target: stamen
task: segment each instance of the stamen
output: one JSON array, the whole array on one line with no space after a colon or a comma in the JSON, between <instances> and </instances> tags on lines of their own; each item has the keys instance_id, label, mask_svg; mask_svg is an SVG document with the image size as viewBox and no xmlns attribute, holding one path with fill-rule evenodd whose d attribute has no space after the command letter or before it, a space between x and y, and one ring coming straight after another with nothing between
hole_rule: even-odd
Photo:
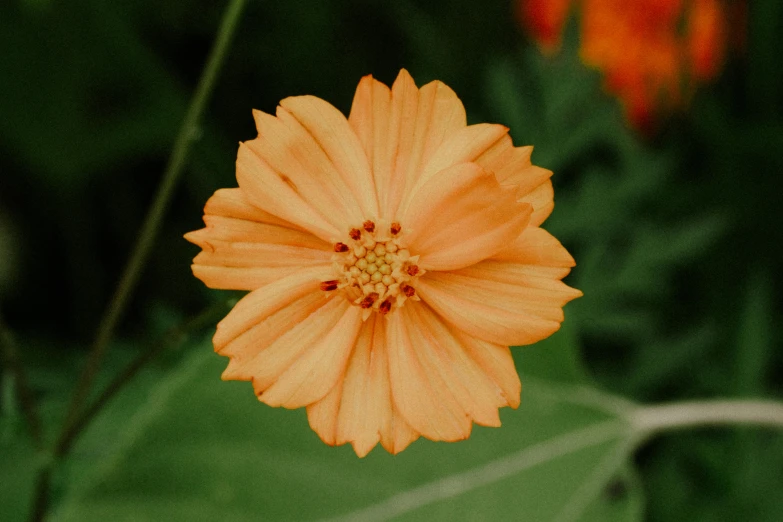
<instances>
[{"instance_id":1,"label":"stamen","mask_svg":"<svg viewBox=\"0 0 783 522\"><path fill-rule=\"evenodd\" d=\"M383 314L392 313L396 306L402 306L408 298L418 302L417 291L408 283L415 283L416 279L426 272L416 264L420 257L414 256L400 242L400 238L396 236L402 228L399 222L394 222L389 225L391 234L387 233L385 220L381 226L385 230L376 232L376 223L369 219L363 222L360 227L349 228L348 233L350 239L347 243L341 242L334 243L334 251L338 253L332 259L336 277L334 280L320 281L320 289L325 292L340 290L355 304L363 309L362 317L365 321L373 311Z\"/></svg>"},{"instance_id":2,"label":"stamen","mask_svg":"<svg viewBox=\"0 0 783 522\"><path fill-rule=\"evenodd\" d=\"M371 308L376 300L377 300L380 294L373 292L364 297L360 303L360 307L364 309Z\"/></svg>"},{"instance_id":3,"label":"stamen","mask_svg":"<svg viewBox=\"0 0 783 522\"><path fill-rule=\"evenodd\" d=\"M327 280L329 281L324 281L320 283L320 289L323 291L332 291L337 289L339 281L337 280Z\"/></svg>"}]
</instances>

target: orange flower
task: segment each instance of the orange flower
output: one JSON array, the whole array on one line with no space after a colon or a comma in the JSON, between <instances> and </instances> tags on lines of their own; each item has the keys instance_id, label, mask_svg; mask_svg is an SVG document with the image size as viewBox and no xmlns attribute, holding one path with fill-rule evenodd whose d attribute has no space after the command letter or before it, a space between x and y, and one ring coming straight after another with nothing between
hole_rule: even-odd
<instances>
[{"instance_id":1,"label":"orange flower","mask_svg":"<svg viewBox=\"0 0 783 522\"><path fill-rule=\"evenodd\" d=\"M525 0L518 3L516 13L521 24L527 28L544 53L550 54L558 50L561 44L562 32L572 0Z\"/></svg>"},{"instance_id":2,"label":"orange flower","mask_svg":"<svg viewBox=\"0 0 783 522\"><path fill-rule=\"evenodd\" d=\"M658 115L668 113L684 106L695 83L710 80L716 76L724 59L726 40L726 11L720 0L639 0L632 2L621 0L577 0L581 9L581 55L584 62L605 73L605 88L621 98L628 120L638 128L648 130L654 125ZM571 2L562 0L520 0L520 11L529 14L521 19L545 53L559 47L567 11Z\"/></svg>"},{"instance_id":3,"label":"orange flower","mask_svg":"<svg viewBox=\"0 0 783 522\"><path fill-rule=\"evenodd\" d=\"M204 250L194 260L193 273L212 288L251 290L219 324L213 341L217 352L231 358L222 378L251 381L259 399L269 405L307 409L310 425L328 445L350 443L361 457L379 442L391 453L398 453L421 435L434 440L456 441L469 437L472 423L499 427L498 407L519 405L520 384L508 346L534 343L557 331L563 318L562 305L582 294L560 282L575 262L555 238L539 227L553 209L551 172L530 164L531 147L514 147L505 126L486 124L466 126L465 110L454 92L438 81L418 89L404 69L391 89L369 76L360 81L348 120L329 103L309 95L284 99L275 116L254 111L259 137L240 144L237 161L238 188L218 190L205 206L205 228L185 235Z\"/></svg>"}]
</instances>

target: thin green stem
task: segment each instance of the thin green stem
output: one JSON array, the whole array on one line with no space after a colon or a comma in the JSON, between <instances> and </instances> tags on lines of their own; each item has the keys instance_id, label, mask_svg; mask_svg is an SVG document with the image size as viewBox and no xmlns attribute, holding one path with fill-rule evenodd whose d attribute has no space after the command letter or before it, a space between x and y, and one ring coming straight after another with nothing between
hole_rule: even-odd
<instances>
[{"instance_id":1,"label":"thin green stem","mask_svg":"<svg viewBox=\"0 0 783 522\"><path fill-rule=\"evenodd\" d=\"M20 359L14 336L5 323L3 316L0 313L0 345L2 345L2 360L9 369L14 380L14 384L33 442L37 449L43 449L43 442L42 427L35 399L29 385L24 367Z\"/></svg>"},{"instance_id":2,"label":"thin green stem","mask_svg":"<svg viewBox=\"0 0 783 522\"><path fill-rule=\"evenodd\" d=\"M78 417L79 411L97 375L110 340L135 288L159 232L163 218L184 168L190 147L197 137L200 118L211 94L245 4L247 0L231 0L225 12L214 44L174 145L171 155L153 202L144 221L140 234L114 294L98 328L87 363L79 379L69 405L64 426L57 447L61 446L62 438L67 434Z\"/></svg>"},{"instance_id":3,"label":"thin green stem","mask_svg":"<svg viewBox=\"0 0 783 522\"><path fill-rule=\"evenodd\" d=\"M629 419L636 433L648 437L662 432L695 427L737 425L742 424L764 426L783 429L783 402L770 400L737 400L717 400L691 401L641 407L631 413Z\"/></svg>"},{"instance_id":4,"label":"thin green stem","mask_svg":"<svg viewBox=\"0 0 783 522\"><path fill-rule=\"evenodd\" d=\"M145 366L163 352L181 346L187 339L190 334L214 323L216 319L223 316L236 302L231 300L229 301L220 301L189 320L170 329L156 342L143 352L109 383L100 395L88 406L71 426L70 430L60 439L60 445L55 450L55 455L64 456L69 452L74 442L95 417L138 373Z\"/></svg>"},{"instance_id":5,"label":"thin green stem","mask_svg":"<svg viewBox=\"0 0 783 522\"><path fill-rule=\"evenodd\" d=\"M77 423L84 426L95 413L90 411L85 412L85 416L80 416L82 406L98 373L108 345L114 334L116 327L128 304L157 237L162 221L183 171L190 147L197 137L200 119L212 92L247 0L231 0L225 11L213 46L173 147L172 152L152 204L148 212L131 255L108 307L101 320L84 369L77 383L68 408L65 421L55 446L55 451L53 462L44 467L39 474L37 490L30 516L32 521L40 521L44 519L48 510L48 503L53 464L67 452L70 442L80 432Z\"/></svg>"}]
</instances>

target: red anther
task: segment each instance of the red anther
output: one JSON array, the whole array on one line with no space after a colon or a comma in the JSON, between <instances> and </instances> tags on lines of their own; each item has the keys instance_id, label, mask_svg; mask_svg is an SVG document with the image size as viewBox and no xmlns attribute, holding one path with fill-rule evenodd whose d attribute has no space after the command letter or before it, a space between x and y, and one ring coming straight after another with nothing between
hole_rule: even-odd
<instances>
[{"instance_id":1,"label":"red anther","mask_svg":"<svg viewBox=\"0 0 783 522\"><path fill-rule=\"evenodd\" d=\"M411 276L415 276L419 273L419 269L417 265L410 265L407 269L407 273Z\"/></svg>"},{"instance_id":2,"label":"red anther","mask_svg":"<svg viewBox=\"0 0 783 522\"><path fill-rule=\"evenodd\" d=\"M348 245L345 244L341 242L339 242L334 245L334 251L342 253L343 252L347 252L349 249Z\"/></svg>"},{"instance_id":3,"label":"red anther","mask_svg":"<svg viewBox=\"0 0 783 522\"><path fill-rule=\"evenodd\" d=\"M360 304L360 308L366 309L372 307L375 301L378 299L379 295L378 293L373 292L364 297Z\"/></svg>"},{"instance_id":4,"label":"red anther","mask_svg":"<svg viewBox=\"0 0 783 522\"><path fill-rule=\"evenodd\" d=\"M411 286L404 283L400 284L400 288L404 294L408 297L413 297L416 293L414 288Z\"/></svg>"},{"instance_id":5,"label":"red anther","mask_svg":"<svg viewBox=\"0 0 783 522\"><path fill-rule=\"evenodd\" d=\"M332 291L337 289L338 285L338 280L327 280L329 281L324 281L320 283L320 289L323 291Z\"/></svg>"},{"instance_id":6,"label":"red anther","mask_svg":"<svg viewBox=\"0 0 783 522\"><path fill-rule=\"evenodd\" d=\"M382 303L381 304L379 308L379 313L382 315L388 314L391 309L392 305L391 301L387 299Z\"/></svg>"},{"instance_id":7,"label":"red anther","mask_svg":"<svg viewBox=\"0 0 783 522\"><path fill-rule=\"evenodd\" d=\"M349 236L354 240L358 241L361 237L361 232L358 228L354 228L349 231Z\"/></svg>"},{"instance_id":8,"label":"red anther","mask_svg":"<svg viewBox=\"0 0 783 522\"><path fill-rule=\"evenodd\" d=\"M401 227L400 223L396 222L392 222L390 226L390 231L392 235L397 235L401 231Z\"/></svg>"},{"instance_id":9,"label":"red anther","mask_svg":"<svg viewBox=\"0 0 783 522\"><path fill-rule=\"evenodd\" d=\"M363 229L370 233L374 232L375 228L375 224L372 220L368 220L363 223Z\"/></svg>"}]
</instances>

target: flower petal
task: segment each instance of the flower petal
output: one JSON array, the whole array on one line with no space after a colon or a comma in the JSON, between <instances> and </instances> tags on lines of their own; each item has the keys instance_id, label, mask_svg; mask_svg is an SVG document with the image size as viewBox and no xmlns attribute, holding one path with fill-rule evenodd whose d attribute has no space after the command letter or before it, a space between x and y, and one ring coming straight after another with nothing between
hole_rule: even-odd
<instances>
[{"instance_id":1,"label":"flower petal","mask_svg":"<svg viewBox=\"0 0 783 522\"><path fill-rule=\"evenodd\" d=\"M521 384L509 346L492 343L468 335L458 330L453 330L454 335L460 342L468 354L501 391L503 397L508 405L513 408L517 408L520 403Z\"/></svg>"},{"instance_id":2,"label":"flower petal","mask_svg":"<svg viewBox=\"0 0 783 522\"><path fill-rule=\"evenodd\" d=\"M254 365L263 366L267 378L258 378L258 374L254 374L253 384L260 400L271 406L282 406L288 408L297 408L309 405L321 399L330 391L345 372L345 367L354 347L362 324L362 309L337 296L321 309L325 312L319 317L318 311L303 322L307 331L288 339L284 336L254 358ZM277 375L272 376L269 369L280 370ZM298 353L294 358L291 352ZM332 307L336 312L331 315Z\"/></svg>"},{"instance_id":3,"label":"flower petal","mask_svg":"<svg viewBox=\"0 0 783 522\"><path fill-rule=\"evenodd\" d=\"M421 174L414 185L408 187L407 193L399 208L405 208L416 191L434 176L438 175L443 170L459 164L473 162L500 140L507 136L508 128L504 126L495 124L478 124L462 128L448 136L432 155L423 167Z\"/></svg>"},{"instance_id":4,"label":"flower petal","mask_svg":"<svg viewBox=\"0 0 783 522\"><path fill-rule=\"evenodd\" d=\"M236 162L238 182L245 196L252 205L310 232L325 241L332 243L342 236L342 231L329 222L298 193L295 187L288 183L285 178L280 175L245 142L240 144Z\"/></svg>"},{"instance_id":5,"label":"flower petal","mask_svg":"<svg viewBox=\"0 0 783 522\"><path fill-rule=\"evenodd\" d=\"M246 142L247 146L305 201L339 231L364 218L356 200L335 166L311 134L285 109L278 107L277 117L258 111L253 112L258 132L257 139Z\"/></svg>"},{"instance_id":6,"label":"flower petal","mask_svg":"<svg viewBox=\"0 0 783 522\"><path fill-rule=\"evenodd\" d=\"M421 337L421 328L410 319L408 307L403 307L388 317L387 340L391 387L394 404L412 428L428 438L435 440L457 441L467 438L471 430L470 417L449 389L449 383L445 382L440 368L434 365L432 357L424 352L438 349L430 342L431 336Z\"/></svg>"},{"instance_id":7,"label":"flower petal","mask_svg":"<svg viewBox=\"0 0 783 522\"><path fill-rule=\"evenodd\" d=\"M278 338L304 321L327 302L320 293L314 292L278 307L273 307L268 303L260 303L257 311L256 322L243 332L235 337L227 341L219 340L224 344L215 343L215 349L221 355L230 357L229 363L222 375L222 380L244 380L248 381L253 379L252 368L248 365L258 353L267 348Z\"/></svg>"},{"instance_id":8,"label":"flower petal","mask_svg":"<svg viewBox=\"0 0 783 522\"><path fill-rule=\"evenodd\" d=\"M390 189L394 159L396 152L396 141L399 136L394 134L390 128L391 110L391 91L386 85L373 79L372 76L364 76L358 86L353 101L349 117L349 122L360 141L371 166L373 178L377 191L380 214L379 218L387 216L386 199Z\"/></svg>"},{"instance_id":9,"label":"flower petal","mask_svg":"<svg viewBox=\"0 0 783 522\"><path fill-rule=\"evenodd\" d=\"M500 261L511 261L519 264L558 268L570 268L576 265L573 258L557 239L545 230L537 227L528 227L513 241L505 248L501 250L491 258Z\"/></svg>"},{"instance_id":10,"label":"flower petal","mask_svg":"<svg viewBox=\"0 0 783 522\"><path fill-rule=\"evenodd\" d=\"M489 260L447 273L429 272L417 282L417 294L450 323L468 334L487 341L508 345L521 345L534 343L550 335L558 329L563 319L562 305L583 294L559 281L573 265L573 259L557 240L542 228L529 227L508 247Z\"/></svg>"},{"instance_id":11,"label":"flower petal","mask_svg":"<svg viewBox=\"0 0 783 522\"><path fill-rule=\"evenodd\" d=\"M329 103L314 96L300 96L283 99L280 104L283 109L278 111L278 117L292 129L305 130L311 138L308 148L312 160L319 159L310 168L317 168L308 173L308 178L328 177L346 198L351 195L358 204L351 209L361 213L361 220L379 213L376 189L372 176L371 167L360 141L343 114ZM334 172L325 167L330 163L334 166ZM352 221L348 226L353 226L360 221Z\"/></svg>"},{"instance_id":12,"label":"flower petal","mask_svg":"<svg viewBox=\"0 0 783 522\"><path fill-rule=\"evenodd\" d=\"M438 313L452 325L468 334L490 342L508 345L524 345L534 343L550 335L559 329L560 321L553 319L545 319L524 310L519 306L512 310L501 296L493 296L482 293L471 293L463 286L427 277L419 280L416 288L418 295Z\"/></svg>"},{"instance_id":13,"label":"flower petal","mask_svg":"<svg viewBox=\"0 0 783 522\"><path fill-rule=\"evenodd\" d=\"M420 255L419 265L428 270L451 270L470 265L493 255L518 236L527 224L532 209L527 203L516 203L514 191L505 189L500 186L494 176L472 163L464 163L444 170L425 184L414 194L408 207L400 217L406 241L411 250Z\"/></svg>"},{"instance_id":14,"label":"flower petal","mask_svg":"<svg viewBox=\"0 0 783 522\"><path fill-rule=\"evenodd\" d=\"M268 326L264 320L255 328L246 330L234 341L219 352L229 351L233 359L241 359L238 363L230 365L224 373L224 379L252 380L254 388L260 400L270 405L291 408L306 406L324 397L335 384L344 370L345 363L352 349L361 324L361 310L339 296L326 299L316 293L316 297L306 296L270 317Z\"/></svg>"},{"instance_id":15,"label":"flower petal","mask_svg":"<svg viewBox=\"0 0 783 522\"><path fill-rule=\"evenodd\" d=\"M501 426L497 408L509 405L501 390L471 357L469 352L459 338L455 336L453 328L447 325L425 304L410 305L409 317L418 333L415 337L418 343L417 352L421 358L428 358L430 367L437 369L451 393L469 417L478 424L486 426Z\"/></svg>"},{"instance_id":16,"label":"flower petal","mask_svg":"<svg viewBox=\"0 0 783 522\"><path fill-rule=\"evenodd\" d=\"M298 230L303 230L295 225L270 213L264 211L257 207L253 206L247 196L241 188L226 188L217 190L207 202L204 208L205 216L221 216L254 222L270 224Z\"/></svg>"},{"instance_id":17,"label":"flower petal","mask_svg":"<svg viewBox=\"0 0 783 522\"><path fill-rule=\"evenodd\" d=\"M222 353L229 343L235 342L240 336L252 328L263 323L268 317L301 298L311 293L323 299L318 289L320 281L329 276L331 267L327 269L320 267L309 267L300 270L293 274L251 292L241 299L232 310L218 325L213 341L217 352Z\"/></svg>"},{"instance_id":18,"label":"flower petal","mask_svg":"<svg viewBox=\"0 0 783 522\"><path fill-rule=\"evenodd\" d=\"M319 265L328 266L331 262L332 250L329 244L307 232L294 228L265 212L255 208L243 201L240 188L232 191L218 191L208 202L205 208L205 228L186 234L184 238L204 249L194 258L193 270L195 275L209 287L225 289L253 290L290 274L305 266Z\"/></svg>"},{"instance_id":19,"label":"flower petal","mask_svg":"<svg viewBox=\"0 0 783 522\"><path fill-rule=\"evenodd\" d=\"M527 203L531 205L533 209L528 227L537 227L543 223L549 216L554 208L554 192L552 182L548 179L529 192L521 197L518 201ZM551 173L550 171L545 171Z\"/></svg>"},{"instance_id":20,"label":"flower petal","mask_svg":"<svg viewBox=\"0 0 783 522\"><path fill-rule=\"evenodd\" d=\"M407 71L403 69L395 81L391 90L370 76L363 78L356 92L349 120L362 141L367 157L372 160L374 179L378 188L381 217L388 219L392 218L407 187L411 187L419 177L424 166L447 137L466 126L466 117L463 105L454 92L442 82L434 81L418 89Z\"/></svg>"},{"instance_id":21,"label":"flower petal","mask_svg":"<svg viewBox=\"0 0 783 522\"><path fill-rule=\"evenodd\" d=\"M533 208L529 226L538 226L550 215L554 207L552 183L548 180L552 175L551 171L531 164L530 158L533 150L533 146L514 147L509 135L504 135L489 148L476 158L475 162L487 170L494 172L501 185L517 187L519 201L529 203Z\"/></svg>"},{"instance_id":22,"label":"flower petal","mask_svg":"<svg viewBox=\"0 0 783 522\"><path fill-rule=\"evenodd\" d=\"M308 406L308 418L311 426L327 444L338 445L351 442L358 456L363 457L380 441L387 450L395 454L403 450L419 436L402 418L392 405L385 340L384 321L375 314L365 322L346 370L344 378L320 401Z\"/></svg>"}]
</instances>

